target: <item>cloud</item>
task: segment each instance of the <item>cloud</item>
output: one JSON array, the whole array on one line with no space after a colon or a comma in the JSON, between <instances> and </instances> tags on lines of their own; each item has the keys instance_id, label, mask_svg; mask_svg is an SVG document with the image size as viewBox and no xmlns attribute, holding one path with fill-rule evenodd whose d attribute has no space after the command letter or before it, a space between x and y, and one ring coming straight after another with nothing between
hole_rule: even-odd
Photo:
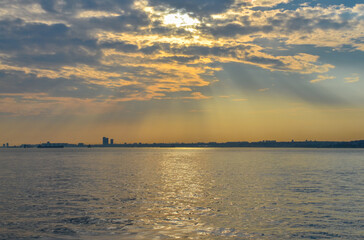
<instances>
[{"instance_id":1,"label":"cloud","mask_svg":"<svg viewBox=\"0 0 364 240\"><path fill-rule=\"evenodd\" d=\"M239 64L253 66L273 72L306 74L318 74L317 79L310 80L312 83L335 78L325 74L336 66L320 58L320 54L308 53L299 46L320 47L339 50L348 46L354 51L364 51L364 21L363 4L349 5L328 5L324 7L317 4L296 5L292 1L282 0L247 1L243 0L202 0L198 1L156 0L146 1L136 0L5 0L0 3L0 91L4 93L46 93L50 97L96 98L100 101L142 101L178 97L178 93L192 93L184 99L205 99L210 97L202 95L203 90L218 80L217 74L228 64ZM346 78L347 82L353 82L360 79L355 76ZM279 42L279 49L268 45L274 42Z\"/></svg>"},{"instance_id":2,"label":"cloud","mask_svg":"<svg viewBox=\"0 0 364 240\"><path fill-rule=\"evenodd\" d=\"M354 83L359 82L360 79L358 74L352 74L352 76L344 78L346 83Z\"/></svg>"},{"instance_id":3,"label":"cloud","mask_svg":"<svg viewBox=\"0 0 364 240\"><path fill-rule=\"evenodd\" d=\"M334 79L337 77L325 75L318 75L316 79L310 80L310 83L315 83L327 80Z\"/></svg>"},{"instance_id":4,"label":"cloud","mask_svg":"<svg viewBox=\"0 0 364 240\"><path fill-rule=\"evenodd\" d=\"M253 7L271 7L275 6L279 4L286 3L290 2L292 0L253 0L249 1L243 0L239 0L236 2L241 2L243 3L248 2L252 3L248 6Z\"/></svg>"},{"instance_id":5,"label":"cloud","mask_svg":"<svg viewBox=\"0 0 364 240\"><path fill-rule=\"evenodd\" d=\"M134 2L133 0L61 0L63 1L57 0L40 0L39 2L42 7L45 11L54 13L67 12L77 11L79 9L83 9L92 10L96 9L105 11L109 11L117 9L127 9L131 8L131 7Z\"/></svg>"},{"instance_id":6,"label":"cloud","mask_svg":"<svg viewBox=\"0 0 364 240\"><path fill-rule=\"evenodd\" d=\"M204 95L200 92L194 92L189 95L191 96L183 97L181 98L184 99L192 99L196 100L207 99L211 98L210 96L206 96Z\"/></svg>"},{"instance_id":7,"label":"cloud","mask_svg":"<svg viewBox=\"0 0 364 240\"><path fill-rule=\"evenodd\" d=\"M273 31L273 26L269 25L257 26L245 26L241 24L232 23L228 23L228 24L221 26L213 27L208 29L213 36L218 37L234 37L237 35L247 35L254 34L260 32L268 33L272 31Z\"/></svg>"},{"instance_id":8,"label":"cloud","mask_svg":"<svg viewBox=\"0 0 364 240\"><path fill-rule=\"evenodd\" d=\"M8 56L2 60L14 65L25 66L40 66L42 67L49 66L71 65L77 63L96 64L101 52L97 48L96 39L84 39L74 35L71 28L63 24L27 23L20 19L14 20L4 20L0 21L0 30L2 33L0 37L0 51Z\"/></svg>"},{"instance_id":9,"label":"cloud","mask_svg":"<svg viewBox=\"0 0 364 240\"><path fill-rule=\"evenodd\" d=\"M89 27L91 31L98 30L108 31L125 32L135 32L139 31L142 26L147 27L150 22L147 15L141 11L135 10L130 10L126 13L121 15L116 16L102 17L103 18L95 17L89 18L84 20L80 20L77 24Z\"/></svg>"}]
</instances>

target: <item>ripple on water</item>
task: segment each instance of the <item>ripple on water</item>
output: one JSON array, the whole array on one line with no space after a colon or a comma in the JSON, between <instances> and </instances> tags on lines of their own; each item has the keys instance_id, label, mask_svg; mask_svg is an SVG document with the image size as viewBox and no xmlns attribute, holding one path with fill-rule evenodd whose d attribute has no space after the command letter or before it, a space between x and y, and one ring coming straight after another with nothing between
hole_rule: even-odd
<instances>
[{"instance_id":1,"label":"ripple on water","mask_svg":"<svg viewBox=\"0 0 364 240\"><path fill-rule=\"evenodd\" d=\"M364 189L364 178L363 151L349 151L277 149L118 149L69 149L57 150L56 154L50 150L46 152L36 149L32 152L16 149L3 151L0 156L0 239L205 239L363 239Z\"/></svg>"},{"instance_id":2,"label":"ripple on water","mask_svg":"<svg viewBox=\"0 0 364 240\"><path fill-rule=\"evenodd\" d=\"M56 234L63 235L75 235L76 233L77 232L69 228L61 225L57 225L53 227L43 228L39 230L40 232Z\"/></svg>"}]
</instances>

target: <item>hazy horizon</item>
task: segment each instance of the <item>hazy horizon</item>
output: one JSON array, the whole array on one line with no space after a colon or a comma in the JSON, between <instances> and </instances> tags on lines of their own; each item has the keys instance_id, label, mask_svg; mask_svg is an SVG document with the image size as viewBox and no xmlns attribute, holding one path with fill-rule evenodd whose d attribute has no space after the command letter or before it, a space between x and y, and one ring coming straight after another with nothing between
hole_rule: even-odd
<instances>
[{"instance_id":1,"label":"hazy horizon","mask_svg":"<svg viewBox=\"0 0 364 240\"><path fill-rule=\"evenodd\" d=\"M294 142L343 142L360 141L364 141L364 139L360 139L338 140L330 140L320 139L322 140L314 139L292 139L286 140L266 139L254 140L250 141L242 139L243 140L237 140L231 141L233 140L221 141L192 141L188 142L178 141L174 141L166 142L168 141L160 142L146 142L136 141L132 142L118 141L118 139L111 138L108 138L108 145L114 145L133 144L187 144L210 143L223 143L221 144L232 142L230 143L243 142L255 143L260 142L269 142L274 141L278 143L282 143L287 142L289 143ZM35 141L31 142L14 143L8 142L1 143L0 147L9 143L8 147L16 146L20 146L24 144L34 145L51 143L49 144L61 144L59 143L68 144L74 144L76 145L81 143L87 145L103 145L102 138L97 142L92 142L78 141L74 142L62 141L63 140L58 141L54 141L44 140L36 142ZM112 144L110 142L111 139L114 140Z\"/></svg>"}]
</instances>

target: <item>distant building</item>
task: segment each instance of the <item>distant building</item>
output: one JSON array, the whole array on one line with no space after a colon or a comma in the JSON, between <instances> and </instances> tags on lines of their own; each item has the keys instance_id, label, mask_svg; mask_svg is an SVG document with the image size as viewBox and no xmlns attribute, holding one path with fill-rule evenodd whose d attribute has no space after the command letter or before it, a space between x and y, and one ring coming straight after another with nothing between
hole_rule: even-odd
<instances>
[{"instance_id":1,"label":"distant building","mask_svg":"<svg viewBox=\"0 0 364 240\"><path fill-rule=\"evenodd\" d=\"M6 143L6 147L8 148L9 147L9 143Z\"/></svg>"},{"instance_id":2,"label":"distant building","mask_svg":"<svg viewBox=\"0 0 364 240\"><path fill-rule=\"evenodd\" d=\"M103 145L108 145L109 143L109 138L105 137L103 137L102 142Z\"/></svg>"},{"instance_id":3,"label":"distant building","mask_svg":"<svg viewBox=\"0 0 364 240\"><path fill-rule=\"evenodd\" d=\"M113 145L114 143L114 139L110 139L110 144Z\"/></svg>"}]
</instances>

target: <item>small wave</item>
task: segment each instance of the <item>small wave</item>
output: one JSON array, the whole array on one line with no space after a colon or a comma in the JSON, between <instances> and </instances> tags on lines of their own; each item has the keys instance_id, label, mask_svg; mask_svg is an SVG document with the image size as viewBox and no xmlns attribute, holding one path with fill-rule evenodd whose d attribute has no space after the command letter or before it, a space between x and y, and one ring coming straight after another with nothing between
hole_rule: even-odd
<instances>
[{"instance_id":1,"label":"small wave","mask_svg":"<svg viewBox=\"0 0 364 240\"><path fill-rule=\"evenodd\" d=\"M44 228L40 229L40 232L49 233L64 235L75 235L76 233L77 232L67 227L61 225L57 225L52 228Z\"/></svg>"},{"instance_id":2,"label":"small wave","mask_svg":"<svg viewBox=\"0 0 364 240\"><path fill-rule=\"evenodd\" d=\"M87 216L83 217L79 217L71 218L67 218L63 220L64 223L79 224L96 224L100 222L100 219L96 218L92 218Z\"/></svg>"}]
</instances>

